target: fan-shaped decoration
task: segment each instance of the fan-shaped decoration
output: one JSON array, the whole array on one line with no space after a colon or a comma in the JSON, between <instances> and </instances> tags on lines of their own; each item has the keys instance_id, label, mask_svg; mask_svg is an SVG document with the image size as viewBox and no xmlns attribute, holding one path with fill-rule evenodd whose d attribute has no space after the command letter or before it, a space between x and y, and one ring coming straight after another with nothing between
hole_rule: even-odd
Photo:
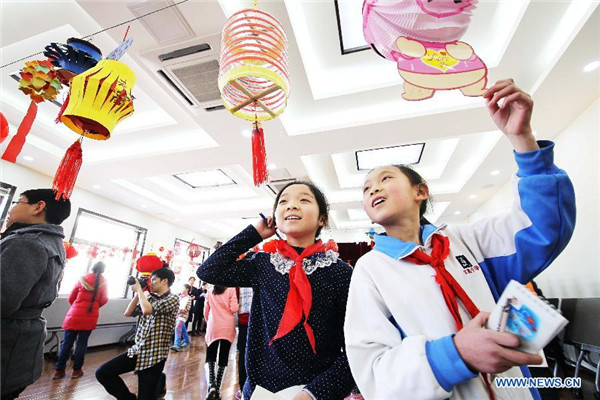
<instances>
[{"instance_id":1,"label":"fan-shaped decoration","mask_svg":"<svg viewBox=\"0 0 600 400\"><path fill-rule=\"evenodd\" d=\"M20 153L37 114L37 104L46 100L54 100L62 87L55 70L52 64L48 61L30 61L25 63L25 67L20 72L19 90L31 98L31 102L26 115L19 126L15 135L11 140L2 157L5 160L14 163L17 157Z\"/></svg>"},{"instance_id":2,"label":"fan-shaped decoration","mask_svg":"<svg viewBox=\"0 0 600 400\"><path fill-rule=\"evenodd\" d=\"M389 1L365 0L363 4L363 31L366 42L381 56L397 63L398 72L404 80L402 97L406 100L422 100L432 97L437 90L446 90L459 89L465 96L480 96L484 93L487 82L487 68L468 43L458 41L466 31L471 20L471 12L479 0L437 0L405 0Z\"/></svg>"},{"instance_id":3,"label":"fan-shaped decoration","mask_svg":"<svg viewBox=\"0 0 600 400\"><path fill-rule=\"evenodd\" d=\"M70 80L75 76L95 66L102 59L102 53L98 48L89 42L81 39L73 38L69 38L66 45L59 43L52 43L45 47L44 55L47 56L53 65L58 68L57 74L62 83L66 85L70 85Z\"/></svg>"},{"instance_id":4,"label":"fan-shaped decoration","mask_svg":"<svg viewBox=\"0 0 600 400\"><path fill-rule=\"evenodd\" d=\"M272 15L255 8L242 10L233 14L226 22L222 32L219 78L218 83L224 105L235 116L254 122L252 138L253 146L253 166L254 182L257 186L267 182L266 155L263 132L259 122L275 118L285 110L289 93L289 84L287 58L287 38L282 26Z\"/></svg>"}]
</instances>

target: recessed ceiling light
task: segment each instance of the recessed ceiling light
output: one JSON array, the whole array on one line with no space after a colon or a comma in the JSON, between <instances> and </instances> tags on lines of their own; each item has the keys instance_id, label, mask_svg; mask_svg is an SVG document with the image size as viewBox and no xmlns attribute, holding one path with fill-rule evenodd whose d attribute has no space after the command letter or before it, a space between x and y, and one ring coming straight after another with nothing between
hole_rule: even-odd
<instances>
[{"instance_id":1,"label":"recessed ceiling light","mask_svg":"<svg viewBox=\"0 0 600 400\"><path fill-rule=\"evenodd\" d=\"M30 156L24 156L23 159L27 161L34 161L34 158Z\"/></svg>"},{"instance_id":2,"label":"recessed ceiling light","mask_svg":"<svg viewBox=\"0 0 600 400\"><path fill-rule=\"evenodd\" d=\"M147 205L146 204L142 204L141 207L143 208L147 208Z\"/></svg>"},{"instance_id":3,"label":"recessed ceiling light","mask_svg":"<svg viewBox=\"0 0 600 400\"><path fill-rule=\"evenodd\" d=\"M586 65L583 69L584 72L591 72L599 68L600 66L600 61L595 61Z\"/></svg>"},{"instance_id":4,"label":"recessed ceiling light","mask_svg":"<svg viewBox=\"0 0 600 400\"><path fill-rule=\"evenodd\" d=\"M178 222L182 220L180 218L176 218L175 221Z\"/></svg>"},{"instance_id":5,"label":"recessed ceiling light","mask_svg":"<svg viewBox=\"0 0 600 400\"><path fill-rule=\"evenodd\" d=\"M473 199L477 198L477 195L475 194L473 194L469 196L469 199Z\"/></svg>"},{"instance_id":6,"label":"recessed ceiling light","mask_svg":"<svg viewBox=\"0 0 600 400\"><path fill-rule=\"evenodd\" d=\"M277 167L277 165L273 163L269 163L267 167L270 170L276 169Z\"/></svg>"},{"instance_id":7,"label":"recessed ceiling light","mask_svg":"<svg viewBox=\"0 0 600 400\"><path fill-rule=\"evenodd\" d=\"M489 173L493 176L495 176L499 174L501 172L498 170L494 170Z\"/></svg>"},{"instance_id":8,"label":"recessed ceiling light","mask_svg":"<svg viewBox=\"0 0 600 400\"><path fill-rule=\"evenodd\" d=\"M243 130L242 133L243 136L247 137L251 137L252 133L250 130Z\"/></svg>"},{"instance_id":9,"label":"recessed ceiling light","mask_svg":"<svg viewBox=\"0 0 600 400\"><path fill-rule=\"evenodd\" d=\"M99 189L102 187L99 185L93 185L93 188L95 189Z\"/></svg>"},{"instance_id":10,"label":"recessed ceiling light","mask_svg":"<svg viewBox=\"0 0 600 400\"><path fill-rule=\"evenodd\" d=\"M372 149L355 151L355 153L357 164L357 170L370 170L383 165L402 164L410 165L419 163L424 149L424 143L413 144Z\"/></svg>"},{"instance_id":11,"label":"recessed ceiling light","mask_svg":"<svg viewBox=\"0 0 600 400\"><path fill-rule=\"evenodd\" d=\"M460 215L461 213L461 211L455 211L454 214L456 215Z\"/></svg>"},{"instance_id":12,"label":"recessed ceiling light","mask_svg":"<svg viewBox=\"0 0 600 400\"><path fill-rule=\"evenodd\" d=\"M202 171L176 174L173 177L195 189L198 188L215 187L219 186L232 185L237 183L230 178L221 170L217 168L217 170Z\"/></svg>"}]
</instances>

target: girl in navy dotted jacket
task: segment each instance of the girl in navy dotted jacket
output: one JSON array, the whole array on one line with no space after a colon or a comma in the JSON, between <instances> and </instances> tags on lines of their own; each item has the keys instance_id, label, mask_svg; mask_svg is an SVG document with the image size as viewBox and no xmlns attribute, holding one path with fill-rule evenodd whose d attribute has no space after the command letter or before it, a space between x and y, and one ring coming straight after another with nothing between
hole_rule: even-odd
<instances>
[{"instance_id":1,"label":"girl in navy dotted jacket","mask_svg":"<svg viewBox=\"0 0 600 400\"><path fill-rule=\"evenodd\" d=\"M203 281L230 287L252 287L254 291L250 315L246 356L247 379L243 389L243 397L249 400L257 384L272 392L286 390L287 394L294 393L294 400L329 399L342 399L349 394L354 385L344 348L343 328L348 290L352 271L350 266L338 258L337 245L331 241L326 244L315 240L328 221L328 205L324 194L310 182L293 182L284 187L276 197L273 211L274 217L249 226L213 253L197 270L197 274ZM263 251L239 260L239 256L276 233L276 228L285 233L287 240L268 241L263 247Z\"/></svg>"}]
</instances>

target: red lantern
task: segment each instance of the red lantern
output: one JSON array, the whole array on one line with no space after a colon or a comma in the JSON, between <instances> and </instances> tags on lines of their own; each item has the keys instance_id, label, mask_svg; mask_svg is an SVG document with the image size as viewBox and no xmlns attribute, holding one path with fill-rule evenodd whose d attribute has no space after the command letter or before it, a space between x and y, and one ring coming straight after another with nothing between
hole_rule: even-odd
<instances>
[{"instance_id":1,"label":"red lantern","mask_svg":"<svg viewBox=\"0 0 600 400\"><path fill-rule=\"evenodd\" d=\"M163 264L161 259L155 255L150 255L146 255L139 258L136 264L136 270L143 274L149 274L158 269L162 268Z\"/></svg>"},{"instance_id":2,"label":"red lantern","mask_svg":"<svg viewBox=\"0 0 600 400\"><path fill-rule=\"evenodd\" d=\"M78 254L78 253L74 246L72 245L68 242L63 242L64 244L66 254L66 258L69 259L76 257Z\"/></svg>"},{"instance_id":3,"label":"red lantern","mask_svg":"<svg viewBox=\"0 0 600 400\"><path fill-rule=\"evenodd\" d=\"M188 248L188 254L190 258L192 260L200 255L201 255L202 251L200 246L198 244L192 243L191 243Z\"/></svg>"}]
</instances>

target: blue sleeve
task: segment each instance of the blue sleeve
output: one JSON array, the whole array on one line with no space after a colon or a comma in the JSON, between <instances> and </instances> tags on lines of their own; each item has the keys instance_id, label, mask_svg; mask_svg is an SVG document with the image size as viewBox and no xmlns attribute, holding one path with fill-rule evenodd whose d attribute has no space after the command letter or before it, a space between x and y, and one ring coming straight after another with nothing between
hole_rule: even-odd
<instances>
[{"instance_id":1,"label":"blue sleeve","mask_svg":"<svg viewBox=\"0 0 600 400\"><path fill-rule=\"evenodd\" d=\"M524 283L528 282L549 266L568 244L574 230L576 211L573 185L566 173L554 164L553 142L539 140L540 150L523 153L514 153L518 167L515 205L508 215L485 220L463 229L461 234L470 248L476 248L480 255L478 260L496 300L511 279Z\"/></svg>"},{"instance_id":2,"label":"blue sleeve","mask_svg":"<svg viewBox=\"0 0 600 400\"><path fill-rule=\"evenodd\" d=\"M219 248L206 260L197 268L197 276L204 281L213 284L222 285L228 287L249 287L254 286L256 280L256 266L255 259L256 255L239 260L239 256L243 254L256 245L260 243L263 239L251 224L248 227Z\"/></svg>"},{"instance_id":3,"label":"blue sleeve","mask_svg":"<svg viewBox=\"0 0 600 400\"><path fill-rule=\"evenodd\" d=\"M449 335L433 341L426 342L426 356L433 372L441 387L448 392L452 391L453 387L469 380L477 376L478 374L470 370L466 365L460 356L453 341L453 335Z\"/></svg>"}]
</instances>

